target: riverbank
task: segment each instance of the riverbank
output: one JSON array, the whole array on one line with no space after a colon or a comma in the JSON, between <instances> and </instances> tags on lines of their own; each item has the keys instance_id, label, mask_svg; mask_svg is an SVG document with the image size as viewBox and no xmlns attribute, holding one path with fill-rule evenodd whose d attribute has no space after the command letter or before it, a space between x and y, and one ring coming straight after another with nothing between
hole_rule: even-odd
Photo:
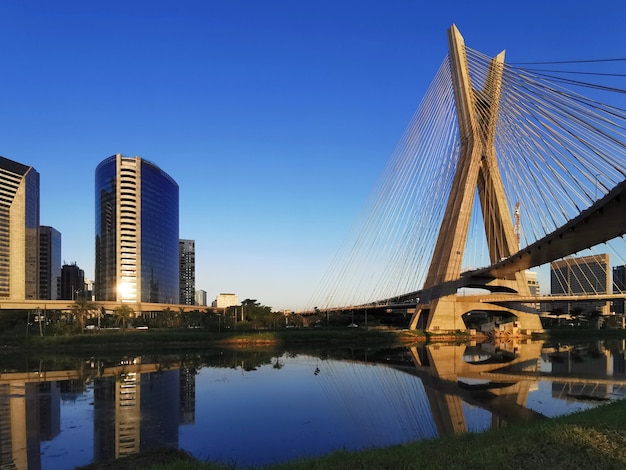
<instances>
[{"instance_id":1,"label":"riverbank","mask_svg":"<svg viewBox=\"0 0 626 470\"><path fill-rule=\"evenodd\" d=\"M151 329L106 329L70 335L27 335L12 333L0 333L0 350L19 350L79 352L84 351L135 351L140 350L145 352L201 348L252 348L341 345L345 347L399 347L411 344L419 344L443 342L464 343L470 341L482 342L490 340L486 335L473 335L463 332L440 334L415 330L369 327L371 328L329 328L302 328L244 331L231 330L213 331L202 329L175 329L171 328ZM565 328L546 331L541 334L533 335L532 339L559 341L575 340L593 341L603 339L626 339L626 330L618 329L588 329Z\"/></svg>"},{"instance_id":2,"label":"riverbank","mask_svg":"<svg viewBox=\"0 0 626 470\"><path fill-rule=\"evenodd\" d=\"M64 336L38 336L4 335L0 336L0 348L6 350L25 349L41 351L76 351L113 350L117 351L132 350L152 351L220 347L241 348L264 347L287 347L297 345L336 345L362 347L370 346L395 347L428 341L429 336L421 332L404 330L365 328L296 328L292 329L262 330L245 332L229 331L216 332L199 329L151 329L147 330L131 329L125 331L117 330L103 330L81 334ZM449 336L448 340L466 341L470 338L466 335L461 334L457 336Z\"/></svg>"},{"instance_id":3,"label":"riverbank","mask_svg":"<svg viewBox=\"0 0 626 470\"><path fill-rule=\"evenodd\" d=\"M626 401L620 401L563 417L514 425L477 434L459 434L428 441L419 441L391 447L354 452L338 451L325 456L265 467L266 470L305 470L322 469L326 470L363 469L472 469L496 468L519 469L537 468L566 469L574 468L619 469L626 468ZM124 459L80 467L81 470L136 469L167 470L224 470L242 467L200 462L177 450L167 449L140 454Z\"/></svg>"}]
</instances>

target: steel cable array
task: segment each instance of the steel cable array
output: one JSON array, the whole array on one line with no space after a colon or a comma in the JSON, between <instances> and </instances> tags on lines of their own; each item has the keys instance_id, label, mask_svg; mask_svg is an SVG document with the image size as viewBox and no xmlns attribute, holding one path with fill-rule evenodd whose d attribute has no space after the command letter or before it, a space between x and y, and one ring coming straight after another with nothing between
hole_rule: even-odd
<instances>
[{"instance_id":1,"label":"steel cable array","mask_svg":"<svg viewBox=\"0 0 626 470\"><path fill-rule=\"evenodd\" d=\"M566 79L553 72L502 65L501 83L497 78L491 58L466 47L465 52L472 82L474 107L478 122L487 118L497 104L497 121L494 143L490 143L488 132L480 136L485 145L494 145L511 219L519 202L520 247L528 246L571 220L626 178L626 109L604 103L624 93L624 89ZM423 285L431 260L460 155L459 128L449 57L445 58L393 153L359 218L332 263L310 303L321 308L368 304L419 290ZM494 207L489 197L481 211L476 196L463 263L464 268L485 267L496 261L488 259L483 218L490 220ZM626 247L622 237L576 255L595 256L607 253L611 260L607 267L626 264ZM601 280L579 280L602 292L611 292L610 272ZM598 73L597 76L620 77L625 75ZM498 88L494 94L500 98L492 104L491 91ZM585 88L590 96L577 92L574 88ZM576 274L589 277L588 272Z\"/></svg>"}]
</instances>

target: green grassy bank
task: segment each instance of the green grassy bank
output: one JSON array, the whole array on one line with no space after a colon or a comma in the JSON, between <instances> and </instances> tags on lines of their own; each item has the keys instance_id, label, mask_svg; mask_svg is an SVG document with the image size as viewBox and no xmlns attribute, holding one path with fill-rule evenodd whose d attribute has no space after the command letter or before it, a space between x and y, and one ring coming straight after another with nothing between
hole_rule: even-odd
<instances>
[{"instance_id":1,"label":"green grassy bank","mask_svg":"<svg viewBox=\"0 0 626 470\"><path fill-rule=\"evenodd\" d=\"M381 329L347 328L305 328L250 331L246 332L230 331L215 332L202 329L164 329L142 330L104 330L71 335L32 335L0 334L0 348L11 349L52 350L74 351L106 349L144 351L156 350L201 347L251 347L340 344L347 347L351 345L362 347L366 345L390 347L427 340L427 336L422 332Z\"/></svg>"},{"instance_id":2,"label":"green grassy bank","mask_svg":"<svg viewBox=\"0 0 626 470\"><path fill-rule=\"evenodd\" d=\"M626 469L626 400L601 406L594 409L558 418L511 426L478 434L460 434L427 441L422 441L384 448L355 452L339 451L322 457L266 467L271 470L396 469L482 469L498 468L505 469ZM171 450L161 450L133 456L126 460L90 465L80 468L89 470L118 469L185 470L220 470L238 468L211 463L199 462L179 451Z\"/></svg>"}]
</instances>

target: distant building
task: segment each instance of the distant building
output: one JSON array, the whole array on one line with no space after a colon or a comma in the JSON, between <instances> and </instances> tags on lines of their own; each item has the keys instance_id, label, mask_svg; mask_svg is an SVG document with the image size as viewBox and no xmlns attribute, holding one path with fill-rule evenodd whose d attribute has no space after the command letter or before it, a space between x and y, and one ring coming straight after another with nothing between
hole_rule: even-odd
<instances>
[{"instance_id":1,"label":"distant building","mask_svg":"<svg viewBox=\"0 0 626 470\"><path fill-rule=\"evenodd\" d=\"M604 254L581 257L569 257L562 260L555 261L550 264L551 295L562 295L609 294L610 281L609 254ZM553 311L557 310L567 313L574 313L576 309L581 312L591 312L596 311L604 315L609 314L610 308L609 302L601 301L579 301L575 302L554 302Z\"/></svg>"},{"instance_id":2,"label":"distant building","mask_svg":"<svg viewBox=\"0 0 626 470\"><path fill-rule=\"evenodd\" d=\"M539 284L537 272L526 270L525 274L531 297L532 296L540 296L540 284Z\"/></svg>"},{"instance_id":3,"label":"distant building","mask_svg":"<svg viewBox=\"0 0 626 470\"><path fill-rule=\"evenodd\" d=\"M180 304L185 305L192 305L196 304L195 299L195 244L194 240L181 239L179 242L179 268L180 290Z\"/></svg>"},{"instance_id":4,"label":"distant building","mask_svg":"<svg viewBox=\"0 0 626 470\"><path fill-rule=\"evenodd\" d=\"M207 292L204 290L199 290L195 292L195 299L196 305L201 306L207 306Z\"/></svg>"},{"instance_id":5,"label":"distant building","mask_svg":"<svg viewBox=\"0 0 626 470\"><path fill-rule=\"evenodd\" d=\"M216 300L212 304L213 307L222 308L226 308L232 306L238 306L239 304L238 298L236 294L228 293L222 293L217 295Z\"/></svg>"},{"instance_id":6,"label":"distant building","mask_svg":"<svg viewBox=\"0 0 626 470\"><path fill-rule=\"evenodd\" d=\"M96 213L95 222L96 226L95 295L96 301L144 302L177 304L180 298L179 259L179 187L175 181L155 164L139 157L128 157L117 154L102 161L96 169L95 188Z\"/></svg>"},{"instance_id":7,"label":"distant building","mask_svg":"<svg viewBox=\"0 0 626 470\"><path fill-rule=\"evenodd\" d=\"M55 228L48 226L40 226L39 239L39 295L40 299L51 300L55 300L59 298L60 294L61 270L62 266L61 245L61 234Z\"/></svg>"},{"instance_id":8,"label":"distant building","mask_svg":"<svg viewBox=\"0 0 626 470\"><path fill-rule=\"evenodd\" d=\"M84 271L78 267L76 263L71 264L66 264L62 266L61 273L61 293L60 300L74 300L78 298L85 298L85 286Z\"/></svg>"},{"instance_id":9,"label":"distant building","mask_svg":"<svg viewBox=\"0 0 626 470\"><path fill-rule=\"evenodd\" d=\"M95 283L92 279L85 278L84 281L85 288L84 293L84 297L89 300L93 301L94 299Z\"/></svg>"},{"instance_id":10,"label":"distant building","mask_svg":"<svg viewBox=\"0 0 626 470\"><path fill-rule=\"evenodd\" d=\"M39 299L39 232L40 202L39 173L33 168L0 156L0 299L14 300Z\"/></svg>"},{"instance_id":11,"label":"distant building","mask_svg":"<svg viewBox=\"0 0 626 470\"><path fill-rule=\"evenodd\" d=\"M622 265L613 267L613 294L626 294L626 265ZM624 299L613 300L613 309L614 313L618 314L622 314L626 313L625 304Z\"/></svg>"}]
</instances>

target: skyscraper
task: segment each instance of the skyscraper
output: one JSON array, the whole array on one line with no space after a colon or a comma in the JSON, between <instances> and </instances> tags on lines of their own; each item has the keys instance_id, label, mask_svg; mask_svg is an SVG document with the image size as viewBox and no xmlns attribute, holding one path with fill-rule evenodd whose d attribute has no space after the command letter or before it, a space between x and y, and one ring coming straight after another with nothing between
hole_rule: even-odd
<instances>
[{"instance_id":1,"label":"skyscraper","mask_svg":"<svg viewBox=\"0 0 626 470\"><path fill-rule=\"evenodd\" d=\"M180 304L185 305L195 305L195 244L194 240L181 239L179 242L179 265L180 287Z\"/></svg>"},{"instance_id":2,"label":"skyscraper","mask_svg":"<svg viewBox=\"0 0 626 470\"><path fill-rule=\"evenodd\" d=\"M117 154L102 161L97 167L95 176L96 224L95 299L127 302L144 302L177 303L179 299L179 189L177 183L154 163L136 156L128 157Z\"/></svg>"},{"instance_id":3,"label":"skyscraper","mask_svg":"<svg viewBox=\"0 0 626 470\"><path fill-rule=\"evenodd\" d=\"M59 298L60 290L61 264L61 234L55 228L48 226L41 226L40 231L39 258L40 262L39 291L39 298L49 300L55 300Z\"/></svg>"},{"instance_id":4,"label":"skyscraper","mask_svg":"<svg viewBox=\"0 0 626 470\"><path fill-rule=\"evenodd\" d=\"M85 286L84 271L78 267L79 266L75 263L63 265L61 271L61 286L60 299L67 300L74 300L78 298L85 298Z\"/></svg>"},{"instance_id":5,"label":"skyscraper","mask_svg":"<svg viewBox=\"0 0 626 470\"><path fill-rule=\"evenodd\" d=\"M40 207L39 174L34 168L0 157L0 299L21 300L39 298L39 227Z\"/></svg>"}]
</instances>

